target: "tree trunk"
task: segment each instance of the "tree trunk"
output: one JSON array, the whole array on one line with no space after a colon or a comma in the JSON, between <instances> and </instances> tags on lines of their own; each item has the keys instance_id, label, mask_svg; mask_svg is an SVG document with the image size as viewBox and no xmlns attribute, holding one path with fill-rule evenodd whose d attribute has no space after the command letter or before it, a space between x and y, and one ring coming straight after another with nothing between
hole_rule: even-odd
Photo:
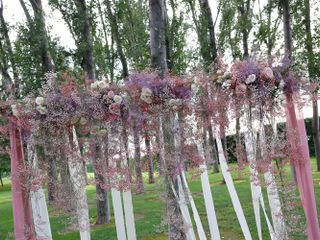
<instances>
[{"instance_id":1,"label":"tree trunk","mask_svg":"<svg viewBox=\"0 0 320 240\"><path fill-rule=\"evenodd\" d=\"M285 46L286 54L288 54L288 56L291 60L292 54L292 38L291 21L290 6L289 1L291 0L281 0L282 7L283 11L283 24L284 34Z\"/></svg>"},{"instance_id":2,"label":"tree trunk","mask_svg":"<svg viewBox=\"0 0 320 240\"><path fill-rule=\"evenodd\" d=\"M2 176L2 172L0 170L0 178L1 186L3 187L4 186Z\"/></svg>"},{"instance_id":3,"label":"tree trunk","mask_svg":"<svg viewBox=\"0 0 320 240\"><path fill-rule=\"evenodd\" d=\"M9 31L5 20L3 14L3 2L4 1L0 0L0 18L1 32L3 36L5 43L5 45L8 56L7 58L9 59L11 63L11 67L14 78L14 83L13 92L15 96L17 96L17 92L19 88L19 77L15 61L13 56L13 52L11 43L9 35ZM2 54L4 55L4 51Z\"/></svg>"},{"instance_id":4,"label":"tree trunk","mask_svg":"<svg viewBox=\"0 0 320 240\"><path fill-rule=\"evenodd\" d=\"M94 138L96 139L91 139L91 148L93 152L92 157L93 155L93 166L96 184L96 198L97 214L96 225L100 225L102 224L109 223L108 215L107 198L106 190L101 187L105 184L105 179L103 175L105 171L106 167L106 162L103 158L103 151L101 147L100 142L103 142L99 139Z\"/></svg>"},{"instance_id":5,"label":"tree trunk","mask_svg":"<svg viewBox=\"0 0 320 240\"><path fill-rule=\"evenodd\" d=\"M114 36L116 42L117 50L118 56L119 54L120 61L122 65L122 74L124 79L128 77L129 75L128 66L126 58L123 51L121 39L118 26L117 19L116 15L112 13L111 6L111 4L109 0L105 0L105 4L106 4L109 17L112 31L112 33Z\"/></svg>"},{"instance_id":6,"label":"tree trunk","mask_svg":"<svg viewBox=\"0 0 320 240\"><path fill-rule=\"evenodd\" d=\"M219 171L219 166L218 159L217 150L213 133L212 129L212 125L210 124L208 127L209 140L210 152L211 157L213 160L213 171L214 173L218 173Z\"/></svg>"},{"instance_id":7,"label":"tree trunk","mask_svg":"<svg viewBox=\"0 0 320 240\"><path fill-rule=\"evenodd\" d=\"M149 4L150 12L149 10L150 32L150 37L151 59L151 67L160 71L160 75L164 76L163 75L167 68L166 46L165 41L166 41L165 36L165 5L163 0L149 0Z\"/></svg>"},{"instance_id":8,"label":"tree trunk","mask_svg":"<svg viewBox=\"0 0 320 240\"><path fill-rule=\"evenodd\" d=\"M135 165L136 177L136 193L139 194L144 193L144 189L142 173L142 167L140 149L140 140L139 131L136 120L134 120L133 132L134 144L135 151L134 152Z\"/></svg>"},{"instance_id":9,"label":"tree trunk","mask_svg":"<svg viewBox=\"0 0 320 240\"><path fill-rule=\"evenodd\" d=\"M208 0L199 0L202 11L205 15L205 18L207 22L207 27L209 32L210 44L211 60L214 62L217 56L217 50L215 32L215 28L213 20L212 14Z\"/></svg>"},{"instance_id":10,"label":"tree trunk","mask_svg":"<svg viewBox=\"0 0 320 240\"><path fill-rule=\"evenodd\" d=\"M0 68L1 74L4 80L3 84L5 87L13 83L12 79L9 73L9 68L7 59L5 55L5 50L3 45L0 39L0 51L1 55L0 60Z\"/></svg>"},{"instance_id":11,"label":"tree trunk","mask_svg":"<svg viewBox=\"0 0 320 240\"><path fill-rule=\"evenodd\" d=\"M281 2L283 13L283 22L284 36L285 50L290 60L292 57L292 36L291 21L290 6L289 1L291 0L281 0ZM297 183L297 178L295 169L291 163L291 169L292 177L294 182Z\"/></svg>"},{"instance_id":12,"label":"tree trunk","mask_svg":"<svg viewBox=\"0 0 320 240\"><path fill-rule=\"evenodd\" d=\"M42 0L30 0L30 2L34 12L34 17L35 29L39 32L37 33L41 36L39 45L40 45L41 52L42 64L43 72L45 73L54 71L54 64L49 49L49 43L47 34L45 21L44 14L42 6Z\"/></svg>"},{"instance_id":13,"label":"tree trunk","mask_svg":"<svg viewBox=\"0 0 320 240\"><path fill-rule=\"evenodd\" d=\"M81 18L79 19L81 28L80 31L81 36L80 41L80 45L78 48L81 52L81 54L83 58L83 68L86 74L87 80L94 81L95 81L96 77L95 71L95 67L93 51L93 41L91 32L90 27L88 12L85 0L74 0L75 3L78 11L78 13Z\"/></svg>"},{"instance_id":14,"label":"tree trunk","mask_svg":"<svg viewBox=\"0 0 320 240\"><path fill-rule=\"evenodd\" d=\"M175 150L174 145L174 139L172 131L172 124L174 120L171 113L166 113L160 121L163 134L162 137L160 133L160 138L163 137L164 147L163 145L164 155L162 157L165 176L165 185L166 197L167 217L169 228L169 239L185 239L183 220L179 205L172 189L177 187L177 182L169 173L175 165L174 162L174 154ZM165 5L164 0L149 0L149 10L150 32L151 65L155 69L159 70L160 74L160 78L164 76L165 71L167 71L166 42L165 44ZM162 153L161 148L160 150L160 156Z\"/></svg>"},{"instance_id":15,"label":"tree trunk","mask_svg":"<svg viewBox=\"0 0 320 240\"><path fill-rule=\"evenodd\" d=\"M153 164L153 158L151 152L151 144L150 137L147 132L146 134L145 132L145 143L147 154L146 153L148 164L148 180L149 184L151 184L155 183L154 175Z\"/></svg>"},{"instance_id":16,"label":"tree trunk","mask_svg":"<svg viewBox=\"0 0 320 240\"><path fill-rule=\"evenodd\" d=\"M308 70L311 83L312 82L316 82L315 76L315 71L316 71L314 55L313 48L311 27L310 12L310 1L308 0L304 0L305 10L305 16L306 38L306 47L308 55ZM318 102L315 95L315 99L315 100L312 101L313 115L312 129L314 145L316 155L317 163L317 171L320 171L320 132L319 119L318 106ZM316 95L317 93L314 94Z\"/></svg>"},{"instance_id":17,"label":"tree trunk","mask_svg":"<svg viewBox=\"0 0 320 240\"><path fill-rule=\"evenodd\" d=\"M241 17L242 22L241 27L242 36L243 50L243 58L245 59L249 57L249 53L248 40L249 36L248 21L248 16L250 8L250 0L247 0L245 3L244 0L243 0L240 5L239 10Z\"/></svg>"},{"instance_id":18,"label":"tree trunk","mask_svg":"<svg viewBox=\"0 0 320 240\"><path fill-rule=\"evenodd\" d=\"M57 174L57 170L55 162L55 158L52 154L52 151L49 149L47 149L51 147L47 147L45 155L48 162L48 199L49 203L53 203L56 199L57 192L56 186L58 179Z\"/></svg>"},{"instance_id":19,"label":"tree trunk","mask_svg":"<svg viewBox=\"0 0 320 240\"><path fill-rule=\"evenodd\" d=\"M164 117L162 123L163 134L164 144L164 157L166 174L165 179L166 194L167 208L167 219L169 226L169 240L182 240L186 239L183 220L179 205L173 191L173 187L177 193L177 181L175 176L173 176L179 164L175 156L176 149L175 148L175 142L173 133L174 117L173 113L167 113Z\"/></svg>"}]
</instances>

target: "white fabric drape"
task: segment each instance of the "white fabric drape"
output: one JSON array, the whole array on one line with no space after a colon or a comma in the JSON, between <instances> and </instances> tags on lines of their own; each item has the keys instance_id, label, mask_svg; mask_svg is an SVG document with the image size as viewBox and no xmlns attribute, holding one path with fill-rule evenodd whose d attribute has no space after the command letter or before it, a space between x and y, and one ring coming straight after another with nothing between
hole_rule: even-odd
<instances>
[{"instance_id":1,"label":"white fabric drape","mask_svg":"<svg viewBox=\"0 0 320 240\"><path fill-rule=\"evenodd\" d=\"M48 211L44 192L42 187L40 187L36 190L31 192L31 199L33 218L35 230L37 238L38 239L42 239L51 240L52 238L51 229ZM28 157L29 161L32 162L34 171L38 171L38 161L35 147L32 139L31 138L31 142L27 145Z\"/></svg>"}]
</instances>

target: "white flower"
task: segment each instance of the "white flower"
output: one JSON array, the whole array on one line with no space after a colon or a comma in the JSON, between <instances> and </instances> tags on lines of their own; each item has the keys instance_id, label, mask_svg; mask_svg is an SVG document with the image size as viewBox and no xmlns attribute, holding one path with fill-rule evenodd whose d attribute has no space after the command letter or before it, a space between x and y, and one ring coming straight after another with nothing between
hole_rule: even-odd
<instances>
[{"instance_id":1,"label":"white flower","mask_svg":"<svg viewBox=\"0 0 320 240\"><path fill-rule=\"evenodd\" d=\"M47 108L44 106L37 106L36 108L39 113L43 115L47 113Z\"/></svg>"},{"instance_id":2,"label":"white flower","mask_svg":"<svg viewBox=\"0 0 320 240\"><path fill-rule=\"evenodd\" d=\"M143 87L141 93L140 99L145 102L149 104L153 103L152 102L152 97L153 93L151 89L146 87Z\"/></svg>"},{"instance_id":3,"label":"white flower","mask_svg":"<svg viewBox=\"0 0 320 240\"><path fill-rule=\"evenodd\" d=\"M121 104L122 101L122 97L118 95L115 95L113 98L114 102L118 104Z\"/></svg>"},{"instance_id":4,"label":"white flower","mask_svg":"<svg viewBox=\"0 0 320 240\"><path fill-rule=\"evenodd\" d=\"M231 77L231 73L227 71L227 73L226 71L223 75L224 78L230 78Z\"/></svg>"},{"instance_id":5,"label":"white flower","mask_svg":"<svg viewBox=\"0 0 320 240\"><path fill-rule=\"evenodd\" d=\"M82 117L80 119L80 124L82 125L86 125L88 121L86 118Z\"/></svg>"},{"instance_id":6,"label":"white flower","mask_svg":"<svg viewBox=\"0 0 320 240\"><path fill-rule=\"evenodd\" d=\"M301 77L300 81L301 81L302 84L307 84L308 83L308 79L305 77Z\"/></svg>"},{"instance_id":7,"label":"white flower","mask_svg":"<svg viewBox=\"0 0 320 240\"><path fill-rule=\"evenodd\" d=\"M17 105L11 105L11 108L13 115L17 117L19 112L18 111Z\"/></svg>"},{"instance_id":8,"label":"white flower","mask_svg":"<svg viewBox=\"0 0 320 240\"><path fill-rule=\"evenodd\" d=\"M218 84L219 83L222 83L224 79L222 78L224 77L219 76L217 79Z\"/></svg>"},{"instance_id":9,"label":"white flower","mask_svg":"<svg viewBox=\"0 0 320 240\"><path fill-rule=\"evenodd\" d=\"M98 134L100 130L99 127L95 126L91 128L90 133L93 135L97 135Z\"/></svg>"},{"instance_id":10,"label":"white flower","mask_svg":"<svg viewBox=\"0 0 320 240\"><path fill-rule=\"evenodd\" d=\"M173 110L177 110L178 108L182 103L180 99L170 99L168 103L169 107L173 109Z\"/></svg>"},{"instance_id":11,"label":"white flower","mask_svg":"<svg viewBox=\"0 0 320 240\"><path fill-rule=\"evenodd\" d=\"M284 88L285 84L284 80L281 80L279 86L280 89L282 90Z\"/></svg>"},{"instance_id":12,"label":"white flower","mask_svg":"<svg viewBox=\"0 0 320 240\"><path fill-rule=\"evenodd\" d=\"M168 104L170 104L168 105L172 107L175 106L180 106L182 103L180 99L170 99Z\"/></svg>"},{"instance_id":13,"label":"white flower","mask_svg":"<svg viewBox=\"0 0 320 240\"><path fill-rule=\"evenodd\" d=\"M37 97L35 100L36 104L39 105L44 105L45 101L46 100L42 97Z\"/></svg>"},{"instance_id":14,"label":"white flower","mask_svg":"<svg viewBox=\"0 0 320 240\"><path fill-rule=\"evenodd\" d=\"M272 69L269 67L267 67L263 69L263 73L267 78L272 79L274 78L274 74Z\"/></svg>"},{"instance_id":15,"label":"white flower","mask_svg":"<svg viewBox=\"0 0 320 240\"><path fill-rule=\"evenodd\" d=\"M97 84L99 88L103 90L104 89L108 88L109 86L107 82L103 81L98 81Z\"/></svg>"},{"instance_id":16,"label":"white flower","mask_svg":"<svg viewBox=\"0 0 320 240\"><path fill-rule=\"evenodd\" d=\"M100 129L99 134L101 136L103 136L107 134L107 130L105 129Z\"/></svg>"},{"instance_id":17,"label":"white flower","mask_svg":"<svg viewBox=\"0 0 320 240\"><path fill-rule=\"evenodd\" d=\"M306 63L302 63L301 65L302 69L307 69L308 67Z\"/></svg>"},{"instance_id":18,"label":"white flower","mask_svg":"<svg viewBox=\"0 0 320 240\"><path fill-rule=\"evenodd\" d=\"M94 89L98 89L98 82L93 82L95 83L91 83L90 87L92 88L90 89L96 90Z\"/></svg>"},{"instance_id":19,"label":"white flower","mask_svg":"<svg viewBox=\"0 0 320 240\"><path fill-rule=\"evenodd\" d=\"M191 88L192 92L197 93L199 88L197 84L196 83L192 83Z\"/></svg>"},{"instance_id":20,"label":"white flower","mask_svg":"<svg viewBox=\"0 0 320 240\"><path fill-rule=\"evenodd\" d=\"M236 92L239 94L241 94L245 92L246 92L247 88L248 87L244 84L239 84L236 88Z\"/></svg>"},{"instance_id":21,"label":"white flower","mask_svg":"<svg viewBox=\"0 0 320 240\"><path fill-rule=\"evenodd\" d=\"M113 91L109 91L107 95L110 99L113 99L115 95Z\"/></svg>"},{"instance_id":22,"label":"white flower","mask_svg":"<svg viewBox=\"0 0 320 240\"><path fill-rule=\"evenodd\" d=\"M247 79L245 81L246 85L247 84L253 83L256 79L256 75L254 74L250 74L252 75L249 75Z\"/></svg>"},{"instance_id":23,"label":"white flower","mask_svg":"<svg viewBox=\"0 0 320 240\"><path fill-rule=\"evenodd\" d=\"M228 81L224 81L222 84L222 87L225 88L229 88L231 85L231 81L230 80L226 80Z\"/></svg>"},{"instance_id":24,"label":"white flower","mask_svg":"<svg viewBox=\"0 0 320 240\"><path fill-rule=\"evenodd\" d=\"M222 70L219 69L219 71L218 69L216 73L219 75L222 75L223 74Z\"/></svg>"}]
</instances>

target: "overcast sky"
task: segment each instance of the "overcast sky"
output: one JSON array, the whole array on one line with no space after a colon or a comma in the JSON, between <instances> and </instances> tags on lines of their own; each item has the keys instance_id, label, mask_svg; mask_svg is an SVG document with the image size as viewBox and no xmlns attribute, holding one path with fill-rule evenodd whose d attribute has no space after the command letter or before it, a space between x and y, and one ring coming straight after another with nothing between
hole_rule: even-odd
<instances>
[{"instance_id":1,"label":"overcast sky","mask_svg":"<svg viewBox=\"0 0 320 240\"><path fill-rule=\"evenodd\" d=\"M42 0L44 10L46 15L46 19L47 25L52 27L52 31L49 33L53 36L58 36L60 39L63 46L70 48L74 48L75 46L74 42L70 33L67 27L63 21L61 17L61 12L54 10L48 6L48 0ZM3 0L5 8L4 14L7 21L12 25L25 22L25 16L21 6L18 0ZM217 12L216 1L209 0L210 4L214 19L215 19ZM11 35L14 39L15 35L12 30ZM189 39L191 43L193 39ZM29 1L25 1L26 3Z\"/></svg>"},{"instance_id":2,"label":"overcast sky","mask_svg":"<svg viewBox=\"0 0 320 240\"><path fill-rule=\"evenodd\" d=\"M52 27L52 31L49 33L53 36L58 36L60 39L63 46L70 48L74 48L74 42L71 36L67 27L62 20L61 15L59 11L53 11L48 5L48 0L42 0L43 4L43 8L45 12L46 16L47 25ZM5 8L4 13L5 18L11 26L16 24L25 22L25 16L20 4L18 0L3 0ZM15 33L11 30L11 36L15 38ZM24 1L27 2L29 1Z\"/></svg>"}]
</instances>

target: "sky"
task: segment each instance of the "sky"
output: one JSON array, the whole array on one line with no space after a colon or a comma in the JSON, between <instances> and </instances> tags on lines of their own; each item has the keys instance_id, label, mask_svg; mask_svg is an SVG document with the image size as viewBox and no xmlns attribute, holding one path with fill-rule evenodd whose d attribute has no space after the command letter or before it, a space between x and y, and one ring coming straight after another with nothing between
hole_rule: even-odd
<instances>
[{"instance_id":1,"label":"sky","mask_svg":"<svg viewBox=\"0 0 320 240\"><path fill-rule=\"evenodd\" d=\"M63 22L61 14L59 11L53 11L48 5L48 0L42 0L43 4L43 8L45 12L46 16L47 26L51 26L53 30L49 32L53 36L59 36L62 46L69 48L74 48L75 44L67 27L65 23ZM6 20L11 24L9 25L14 25L25 22L25 16L21 6L18 0L3 0L5 8L4 12L4 16ZM12 30L10 33L12 38L15 38L15 34ZM29 1L25 1L26 3Z\"/></svg>"},{"instance_id":2,"label":"sky","mask_svg":"<svg viewBox=\"0 0 320 240\"><path fill-rule=\"evenodd\" d=\"M65 47L69 49L75 49L75 44L69 31L65 23L63 22L62 17L60 12L55 10L53 11L48 5L48 0L42 0L44 12L45 11L47 26L50 26L52 28L50 32L51 36L55 36L60 38L60 44ZM25 22L25 16L20 4L18 0L3 0L5 10L4 11L4 16L6 20L12 26ZM217 18L216 17L217 11L217 3L213 0L209 0L210 6L212 11L213 19ZM311 107L306 107L303 112L305 117L312 117L312 111ZM195 44L195 36L191 36L187 41L191 44ZM14 31L10 31L10 37L15 38L16 36ZM260 5L263 6L268 0L260 0ZM319 105L319 112L320 110L320 102Z\"/></svg>"}]
</instances>

